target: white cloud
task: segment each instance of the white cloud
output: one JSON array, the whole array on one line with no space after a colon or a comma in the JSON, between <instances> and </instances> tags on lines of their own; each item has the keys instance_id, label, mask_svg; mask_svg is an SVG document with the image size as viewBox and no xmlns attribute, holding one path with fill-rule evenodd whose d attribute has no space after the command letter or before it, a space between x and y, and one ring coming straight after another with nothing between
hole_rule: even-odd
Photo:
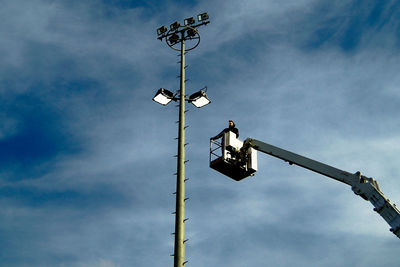
<instances>
[{"instance_id":1,"label":"white cloud","mask_svg":"<svg viewBox=\"0 0 400 267\"><path fill-rule=\"evenodd\" d=\"M34 236L43 234L55 253L70 252L77 266L109 266L145 265L163 266L171 262L173 217L167 217L174 207L173 197L176 147L175 143L177 110L170 106L161 108L150 100L158 87L174 88L178 85L176 55L155 38L155 28L184 12L195 14L200 11L209 11L211 23L201 31L202 40L199 48L188 54L188 92L206 83L212 104L200 110L192 109L188 114L187 142L191 143L187 152L189 181L187 193L190 198L187 211L189 218L187 229L189 262L194 266L260 266L268 262L285 266L331 266L358 262L368 250L368 259L375 264L380 259L386 263L397 262L384 251L398 247L392 242L397 241L379 215L373 212L371 205L353 194L350 188L332 180L260 154L259 159L260 170L254 178L236 183L208 168L208 137L225 127L227 118L236 120L241 132L241 138L253 137L321 161L350 172L360 170L366 175L376 177L385 193L395 202L400 193L397 179L399 128L398 119L398 58L395 48L385 45L381 48L371 45L365 39L354 53L348 55L332 42L316 50L303 49L302 45L317 27L316 22L306 20L314 13L315 1L254 1L216 2L204 1L182 11L173 1L165 12L151 15L149 19L142 18L140 9L114 11L119 16L107 17L101 14L102 7L95 1L69 5L61 1L33 1L21 12L19 2L9 2L3 12L10 38L2 41L0 49L9 52L3 61L17 70L47 82L38 94L65 114L63 127L83 144L82 150L75 154L60 155L47 164L52 167L37 179L2 183L10 189L31 189L40 194L22 202L20 196L5 202L9 222L22 217L20 227ZM79 93L69 91L64 95L51 95L52 88L44 87L63 76L67 81L83 77L97 82L99 87ZM22 55L41 58L44 54L51 64L43 70L32 68ZM0 137L7 138L19 127L13 118L8 118L0 128ZM40 195L75 192L77 200L69 199L44 201ZM73 69L66 69L64 74L53 68L66 59L75 62ZM26 50L31 42L42 43L35 56ZM28 79L18 86L23 94L35 80ZM40 217L51 219L50 227L39 227ZM24 222L33 219L37 228L24 227ZM344 7L334 5L329 16ZM91 248L91 256L87 258L83 253L87 247ZM13 224L2 226L14 232ZM54 53L46 54L49 46L54 48ZM30 208L32 204L40 205L40 210ZM28 246L33 246L39 240L33 240ZM358 249L348 256L355 245ZM62 229L60 236L52 234ZM371 240L381 245L377 249ZM37 204L34 197L44 202Z\"/></svg>"}]
</instances>

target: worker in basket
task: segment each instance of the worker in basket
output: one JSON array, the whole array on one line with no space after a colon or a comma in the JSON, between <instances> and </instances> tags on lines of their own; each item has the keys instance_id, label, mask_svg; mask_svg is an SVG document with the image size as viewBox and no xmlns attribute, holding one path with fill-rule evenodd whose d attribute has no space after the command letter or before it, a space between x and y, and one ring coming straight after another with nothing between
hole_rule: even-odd
<instances>
[{"instance_id":1,"label":"worker in basket","mask_svg":"<svg viewBox=\"0 0 400 267\"><path fill-rule=\"evenodd\" d=\"M236 134L236 138L240 137L239 136L239 131L236 127L235 122L234 124L233 120L229 120L228 123L228 128L226 128L219 133L219 134L215 136L210 138L211 142L212 141L216 140L222 137L222 139L221 144L224 144L224 137L226 132L230 131ZM227 148L230 150L227 150L233 154L234 152L235 151L231 151L232 147ZM222 152L223 154L223 146L221 146Z\"/></svg>"}]
</instances>

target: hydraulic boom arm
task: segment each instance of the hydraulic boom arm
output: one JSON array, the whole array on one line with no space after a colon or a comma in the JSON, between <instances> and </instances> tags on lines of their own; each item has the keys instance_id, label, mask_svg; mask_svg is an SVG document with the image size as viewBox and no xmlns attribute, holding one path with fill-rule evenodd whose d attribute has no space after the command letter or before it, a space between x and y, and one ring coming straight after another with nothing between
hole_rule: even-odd
<instances>
[{"instance_id":1,"label":"hydraulic boom arm","mask_svg":"<svg viewBox=\"0 0 400 267\"><path fill-rule=\"evenodd\" d=\"M381 191L378 184L374 179L363 176L359 171L354 174L330 166L325 164L274 146L254 139L249 138L244 141L243 147L241 149L242 155L245 155L247 151L251 148L278 158L287 162L291 165L294 164L326 176L349 185L350 185L355 194L360 196L366 200L370 201L374 207L374 211L380 214L387 223L391 226L390 231L400 238L400 212L395 205L390 202Z\"/></svg>"}]
</instances>

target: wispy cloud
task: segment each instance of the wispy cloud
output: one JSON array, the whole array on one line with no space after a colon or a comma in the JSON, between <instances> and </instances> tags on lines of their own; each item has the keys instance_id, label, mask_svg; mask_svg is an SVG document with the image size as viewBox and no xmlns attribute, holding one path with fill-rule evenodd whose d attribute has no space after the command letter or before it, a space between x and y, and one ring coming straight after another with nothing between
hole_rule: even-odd
<instances>
[{"instance_id":1,"label":"wispy cloud","mask_svg":"<svg viewBox=\"0 0 400 267\"><path fill-rule=\"evenodd\" d=\"M124 1L57 1L35 0L28 3L21 1L6 1L1 11L0 70L0 119L0 233L3 241L0 250L0 263L9 266L165 266L172 263L173 241L173 218L176 159L176 110L172 105L161 107L150 101L156 89L162 87L176 90L178 68L174 52L156 39L155 28L204 11L209 11L212 22L201 30L201 46L187 54L188 93L207 85L212 104L200 110L189 107L187 115L188 167L187 237L187 256L192 266L385 266L397 263L398 240L388 230L389 226L373 211L371 205L353 194L350 188L329 179L259 154L260 169L255 177L237 183L208 168L208 138L224 127L228 119L235 119L243 138L253 137L319 160L350 172L359 170L379 180L382 190L395 202L400 200L400 183L396 180L399 127L398 118L399 95L398 21L399 5L394 1L383 3L352 1L337 3L314 1L199 1L188 4L176 1L154 4Z\"/></svg>"}]
</instances>

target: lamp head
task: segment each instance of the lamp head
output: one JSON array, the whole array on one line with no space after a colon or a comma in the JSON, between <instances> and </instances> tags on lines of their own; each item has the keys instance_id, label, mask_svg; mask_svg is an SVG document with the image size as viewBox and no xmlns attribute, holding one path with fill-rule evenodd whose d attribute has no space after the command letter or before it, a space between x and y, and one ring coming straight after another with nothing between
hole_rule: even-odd
<instances>
[{"instance_id":1,"label":"lamp head","mask_svg":"<svg viewBox=\"0 0 400 267\"><path fill-rule=\"evenodd\" d=\"M161 26L161 27L157 29L157 34L160 35L165 34L163 33L167 32L167 30L166 26Z\"/></svg>"},{"instance_id":2,"label":"lamp head","mask_svg":"<svg viewBox=\"0 0 400 267\"><path fill-rule=\"evenodd\" d=\"M169 40L170 43L174 45L175 44L179 42L179 35L175 33L174 34L170 36L168 40Z\"/></svg>"},{"instance_id":3,"label":"lamp head","mask_svg":"<svg viewBox=\"0 0 400 267\"><path fill-rule=\"evenodd\" d=\"M191 25L195 23L195 19L192 17L188 18L187 17L184 21L184 25L186 26Z\"/></svg>"},{"instance_id":4,"label":"lamp head","mask_svg":"<svg viewBox=\"0 0 400 267\"><path fill-rule=\"evenodd\" d=\"M193 94L189 97L189 102L191 103L198 108L200 108L210 103L212 103L211 102L204 91L202 90L199 91Z\"/></svg>"},{"instance_id":5,"label":"lamp head","mask_svg":"<svg viewBox=\"0 0 400 267\"><path fill-rule=\"evenodd\" d=\"M204 12L206 13L202 13L197 16L199 22L204 21L209 19L209 17L208 13Z\"/></svg>"},{"instance_id":6,"label":"lamp head","mask_svg":"<svg viewBox=\"0 0 400 267\"><path fill-rule=\"evenodd\" d=\"M180 23L177 21L175 22L170 25L170 29L172 30L176 30L180 27Z\"/></svg>"},{"instance_id":7,"label":"lamp head","mask_svg":"<svg viewBox=\"0 0 400 267\"><path fill-rule=\"evenodd\" d=\"M166 105L171 101L174 100L174 94L168 90L164 89L165 88L160 88L155 95L152 100L160 104L165 106Z\"/></svg>"},{"instance_id":8,"label":"lamp head","mask_svg":"<svg viewBox=\"0 0 400 267\"><path fill-rule=\"evenodd\" d=\"M196 35L196 31L194 29L190 28L186 31L188 37L195 37Z\"/></svg>"}]
</instances>

